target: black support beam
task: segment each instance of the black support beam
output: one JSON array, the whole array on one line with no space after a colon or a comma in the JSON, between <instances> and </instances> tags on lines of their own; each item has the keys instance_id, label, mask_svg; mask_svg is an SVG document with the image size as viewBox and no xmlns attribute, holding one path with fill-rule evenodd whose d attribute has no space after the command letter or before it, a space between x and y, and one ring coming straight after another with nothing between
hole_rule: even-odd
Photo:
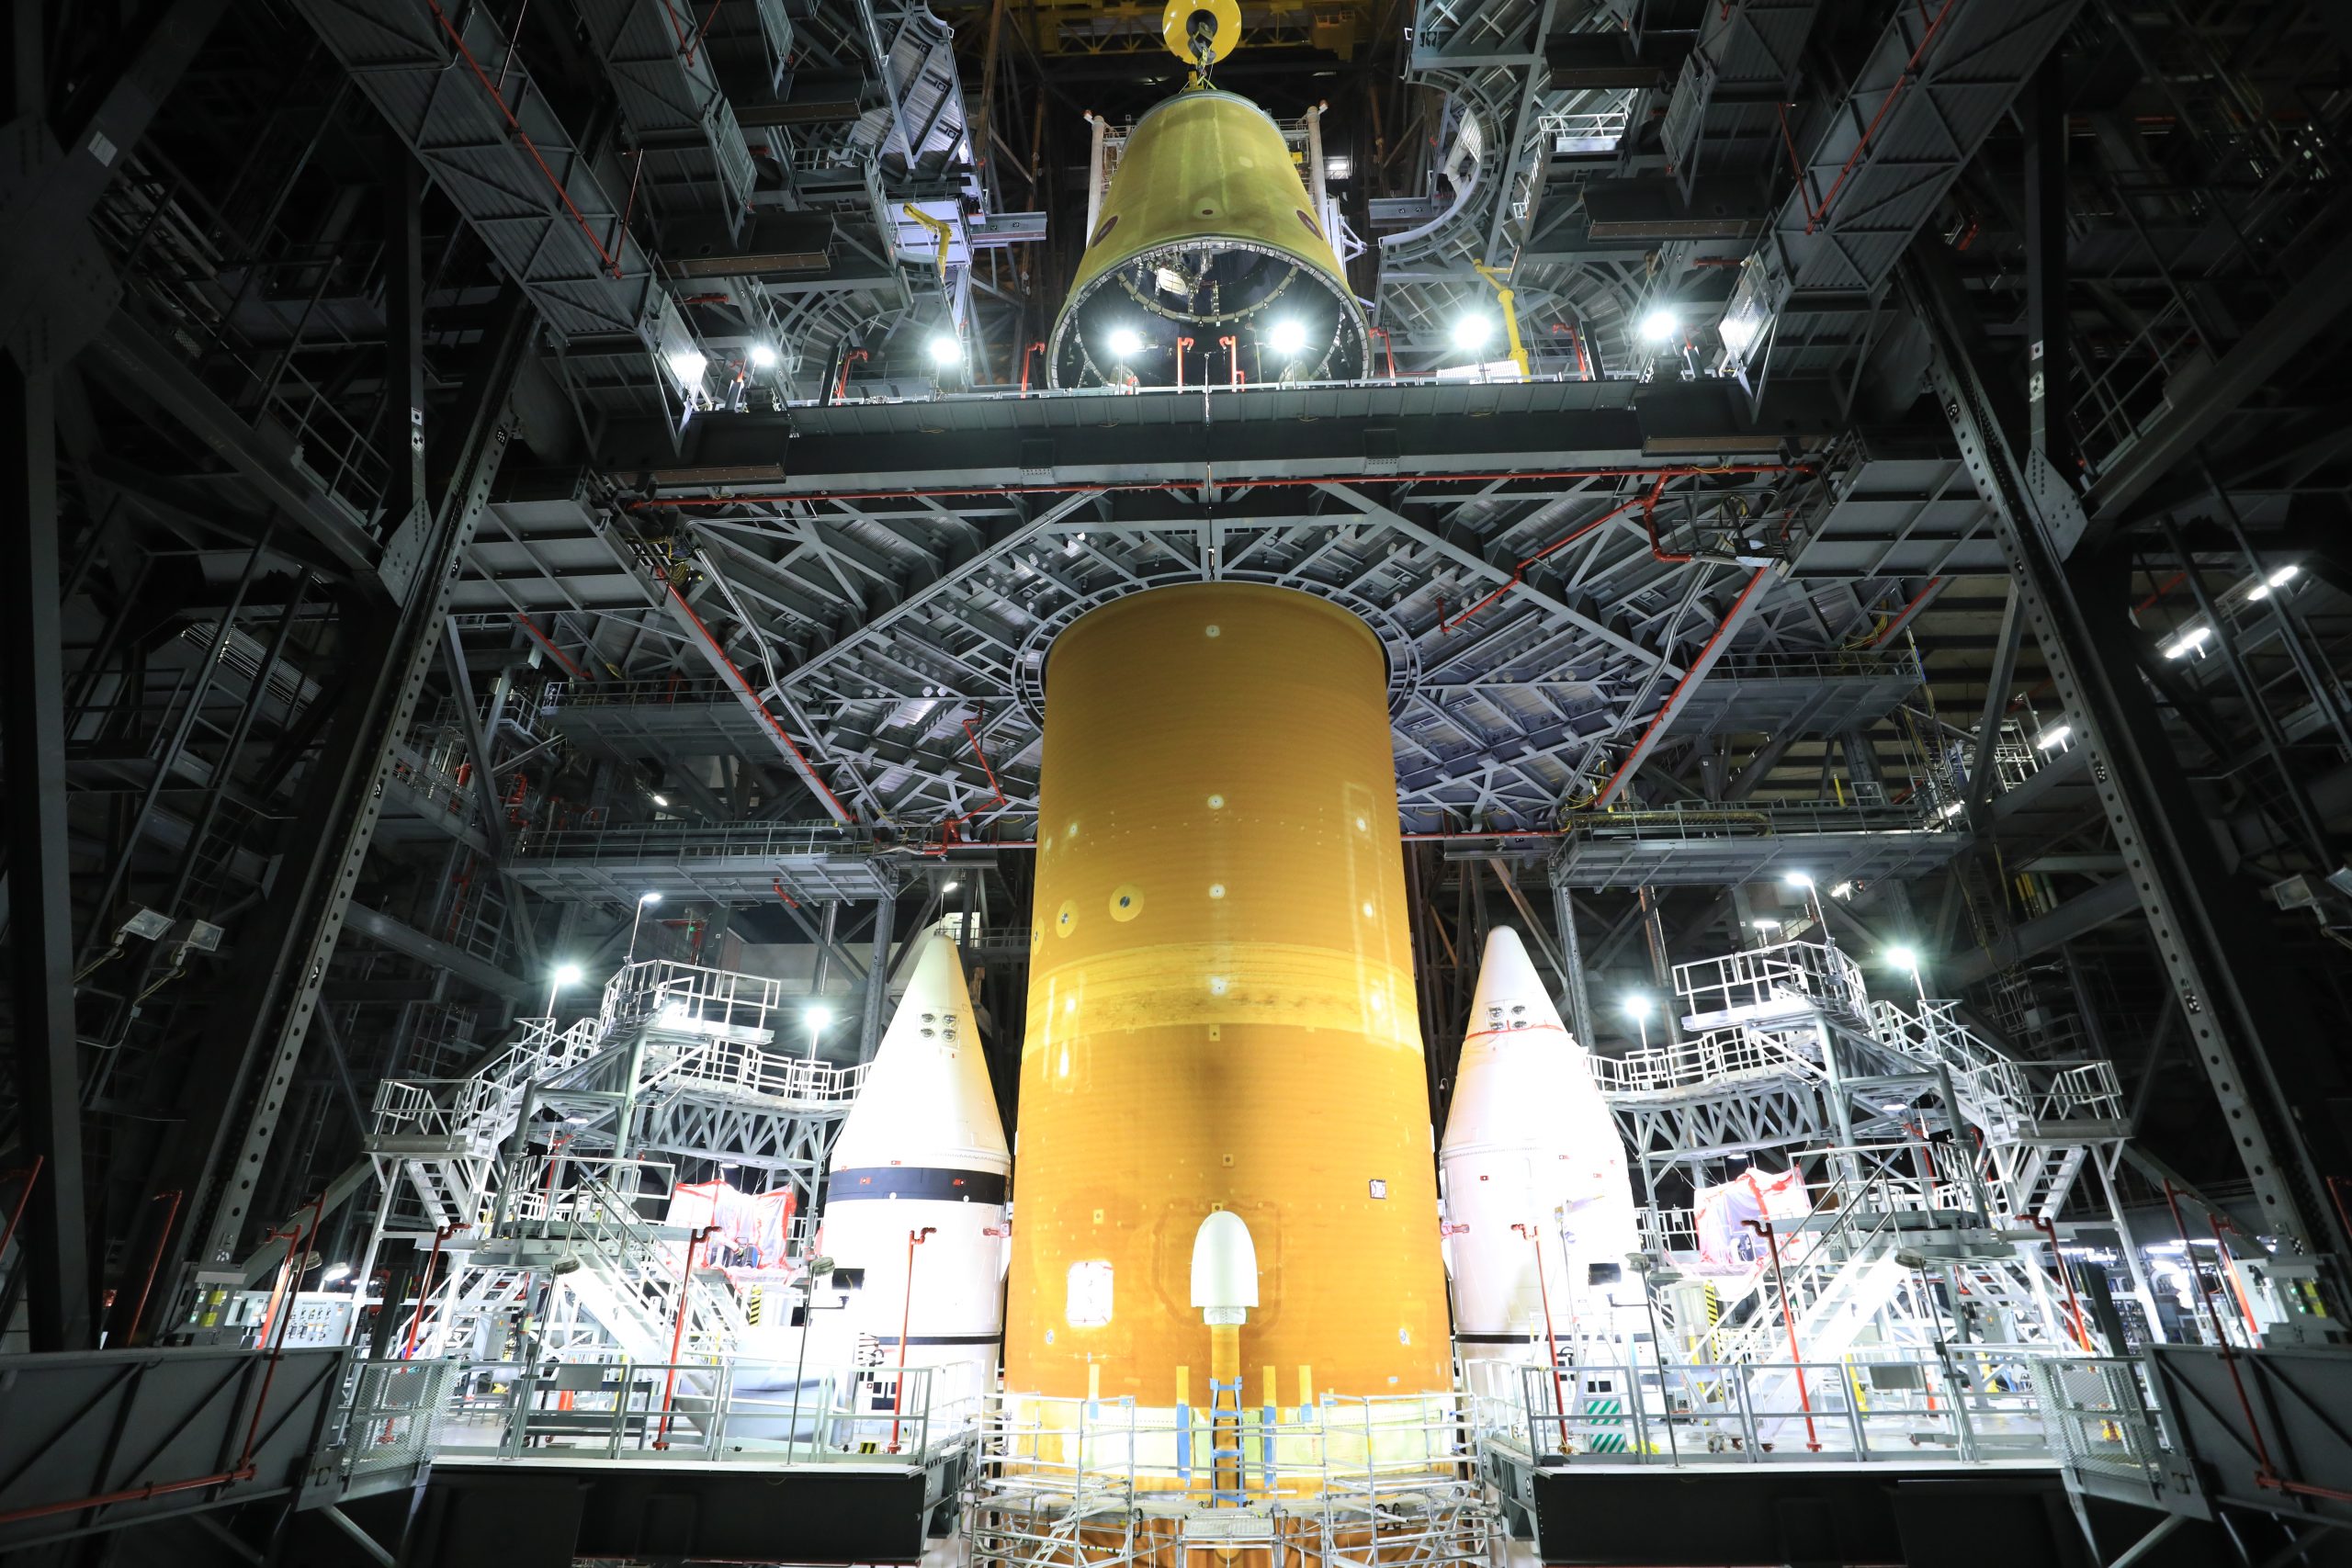
<instances>
[{"instance_id":1,"label":"black support beam","mask_svg":"<svg viewBox=\"0 0 2352 1568\"><path fill-rule=\"evenodd\" d=\"M2301 1117L2301 1104L2319 1102L2336 1076L2318 1043L2327 1038L2296 1002L2292 976L2278 975L2262 939L2268 919L2248 889L2233 879L2172 750L2156 705L2137 671L2126 551L2088 551L2068 563L2058 542L2083 534L2082 506L2074 486L1994 412L1996 378L1962 288L1936 246L1915 246L1902 266L1902 284L1930 343L1930 384L1957 439L1973 484L1993 510L1996 539L2067 718L2088 750L2098 796L2139 898L2257 1203L2262 1227L2312 1254L2344 1258L2348 1241L2319 1183L2323 1151L2329 1169L2346 1169L2335 1129Z\"/></svg>"},{"instance_id":2,"label":"black support beam","mask_svg":"<svg viewBox=\"0 0 2352 1568\"><path fill-rule=\"evenodd\" d=\"M58 504L50 368L36 333L0 355L0 493L8 513L0 519L0 656L7 673L0 682L0 738L5 738L8 900L7 946L19 1146L33 1170L21 1238L31 1348L37 1351L85 1349L93 1343L92 1295L85 1231L71 905Z\"/></svg>"}]
</instances>

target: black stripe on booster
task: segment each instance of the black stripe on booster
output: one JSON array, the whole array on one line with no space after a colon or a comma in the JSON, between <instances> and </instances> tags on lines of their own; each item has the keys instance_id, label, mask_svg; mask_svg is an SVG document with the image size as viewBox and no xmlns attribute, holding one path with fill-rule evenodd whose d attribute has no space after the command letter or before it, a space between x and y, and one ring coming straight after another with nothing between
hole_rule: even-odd
<instances>
[{"instance_id":1,"label":"black stripe on booster","mask_svg":"<svg viewBox=\"0 0 2352 1568\"><path fill-rule=\"evenodd\" d=\"M1007 1197L1008 1179L1004 1173L896 1166L842 1169L830 1173L826 1190L826 1203L871 1199L922 1200L1002 1204Z\"/></svg>"},{"instance_id":2,"label":"black stripe on booster","mask_svg":"<svg viewBox=\"0 0 2352 1568\"><path fill-rule=\"evenodd\" d=\"M1453 1336L1457 1342L1472 1344L1495 1344L1525 1345L1535 1342L1536 1337L1521 1333L1458 1333Z\"/></svg>"},{"instance_id":3,"label":"black stripe on booster","mask_svg":"<svg viewBox=\"0 0 2352 1568\"><path fill-rule=\"evenodd\" d=\"M946 1346L993 1346L1000 1343L1002 1335L996 1333L963 1335L911 1336L904 1342L910 1347ZM900 1342L898 1337L877 1337L876 1343L886 1348L896 1348Z\"/></svg>"}]
</instances>

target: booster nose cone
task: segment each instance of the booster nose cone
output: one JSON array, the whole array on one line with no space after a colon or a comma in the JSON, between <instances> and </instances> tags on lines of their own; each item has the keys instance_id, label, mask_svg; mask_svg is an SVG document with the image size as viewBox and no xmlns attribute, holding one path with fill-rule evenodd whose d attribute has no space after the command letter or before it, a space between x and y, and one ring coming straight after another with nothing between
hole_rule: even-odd
<instances>
[{"instance_id":1,"label":"booster nose cone","mask_svg":"<svg viewBox=\"0 0 2352 1568\"><path fill-rule=\"evenodd\" d=\"M837 1138L828 1168L833 1172L894 1167L984 1170L1001 1176L1010 1169L1010 1158L956 945L946 936L930 936L866 1074L865 1082Z\"/></svg>"},{"instance_id":2,"label":"booster nose cone","mask_svg":"<svg viewBox=\"0 0 2352 1568\"><path fill-rule=\"evenodd\" d=\"M1544 1101L1559 1095L1598 1097L1589 1071L1567 1071L1575 1045L1514 928L1496 925L1487 936L1441 1149L1532 1141L1541 1123L1565 1108Z\"/></svg>"},{"instance_id":3,"label":"booster nose cone","mask_svg":"<svg viewBox=\"0 0 2352 1568\"><path fill-rule=\"evenodd\" d=\"M946 1367L966 1362L992 1373L1001 1332L1001 1285L1010 1159L956 942L933 935L925 945L831 1154L820 1247L858 1281L827 1331L839 1359L847 1361L857 1335L868 1336L906 1364Z\"/></svg>"},{"instance_id":4,"label":"booster nose cone","mask_svg":"<svg viewBox=\"0 0 2352 1568\"><path fill-rule=\"evenodd\" d=\"M1640 1246L1623 1145L1584 1050L1569 1034L1515 930L1497 926L1487 939L1441 1150L1450 1227L1457 1338L1465 1344L1531 1345L1558 1325L1546 1316L1548 1301L1570 1325L1611 1309L1623 1259Z\"/></svg>"},{"instance_id":5,"label":"booster nose cone","mask_svg":"<svg viewBox=\"0 0 2352 1568\"><path fill-rule=\"evenodd\" d=\"M1486 943L1470 1020L1471 1033L1496 1032L1532 1028L1566 1032L1553 1002L1515 928L1498 925L1490 931Z\"/></svg>"}]
</instances>

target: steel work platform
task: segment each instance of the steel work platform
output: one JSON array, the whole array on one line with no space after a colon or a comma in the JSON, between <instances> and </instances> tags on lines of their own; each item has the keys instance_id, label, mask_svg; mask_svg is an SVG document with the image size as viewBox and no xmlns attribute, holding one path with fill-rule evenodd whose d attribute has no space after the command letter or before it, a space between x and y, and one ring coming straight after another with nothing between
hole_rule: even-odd
<instances>
[{"instance_id":1,"label":"steel work platform","mask_svg":"<svg viewBox=\"0 0 2352 1568\"><path fill-rule=\"evenodd\" d=\"M1680 1564L1905 1563L1914 1568L2089 1568L2095 1563L2054 1464L2041 1461L1790 1462L1684 1467L1583 1462L1513 1472L1514 1500L1533 1516L1541 1559L1545 1564L1645 1568Z\"/></svg>"},{"instance_id":2,"label":"steel work platform","mask_svg":"<svg viewBox=\"0 0 2352 1568\"><path fill-rule=\"evenodd\" d=\"M650 890L668 897L718 901L767 899L781 892L803 902L870 900L894 894L915 862L912 852L897 850L858 828L757 821L715 824L667 821L643 825L559 830L530 835L517 844L509 870L515 883L541 897L559 901L630 903Z\"/></svg>"},{"instance_id":3,"label":"steel work platform","mask_svg":"<svg viewBox=\"0 0 2352 1568\"><path fill-rule=\"evenodd\" d=\"M940 1502L941 1473L917 1464L773 1464L691 1461L616 1464L571 1457L483 1459L445 1456L436 1460L401 1551L401 1562L447 1568L569 1568L576 1558L888 1563L917 1563Z\"/></svg>"},{"instance_id":4,"label":"steel work platform","mask_svg":"<svg viewBox=\"0 0 2352 1568\"><path fill-rule=\"evenodd\" d=\"M1956 827L1927 826L1917 807L1791 806L1758 804L1717 807L1605 813L1574 823L1559 841L1551 867L1554 883L1581 889L1652 886L1721 886L1765 879L1790 869L1803 870L1822 887L1886 876L1914 877L1948 863L1972 842L1969 833Z\"/></svg>"}]
</instances>

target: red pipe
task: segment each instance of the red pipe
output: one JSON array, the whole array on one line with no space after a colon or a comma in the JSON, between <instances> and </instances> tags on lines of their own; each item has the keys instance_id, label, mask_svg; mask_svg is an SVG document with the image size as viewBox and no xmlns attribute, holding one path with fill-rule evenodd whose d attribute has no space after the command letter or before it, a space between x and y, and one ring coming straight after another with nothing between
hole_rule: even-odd
<instances>
[{"instance_id":1,"label":"red pipe","mask_svg":"<svg viewBox=\"0 0 2352 1568\"><path fill-rule=\"evenodd\" d=\"M187 1480L156 1483L65 1501L0 1512L0 1524L11 1523L178 1493L251 1479L255 1471L249 1463L234 1470Z\"/></svg>"},{"instance_id":2,"label":"red pipe","mask_svg":"<svg viewBox=\"0 0 2352 1568\"><path fill-rule=\"evenodd\" d=\"M910 1323L912 1275L916 1247L936 1233L937 1226L926 1226L918 1231L910 1231L905 1290L898 1371L898 1383L893 1397L894 1416L890 1440L890 1452L899 1452L900 1417L904 1411L908 1343Z\"/></svg>"},{"instance_id":3,"label":"red pipe","mask_svg":"<svg viewBox=\"0 0 2352 1568\"><path fill-rule=\"evenodd\" d=\"M282 1360L285 1336L291 1316L277 1320L277 1344L268 1345L269 1325L266 1320L263 1347L271 1352L237 1464L231 1470L198 1477L143 1485L0 1513L0 1525L251 1480L257 1472L253 1459L260 1425L278 1363ZM285 1271L308 1252L306 1234L299 1228L293 1233L272 1231L272 1236L294 1236L301 1245L281 1267L279 1289L283 1289ZM311 1204L312 1218L308 1236L314 1238L323 1213L323 1194Z\"/></svg>"},{"instance_id":4,"label":"red pipe","mask_svg":"<svg viewBox=\"0 0 2352 1568\"><path fill-rule=\"evenodd\" d=\"M148 1497L159 1497L254 1479L254 1445L261 1436L261 1414L269 1409L270 1385L277 1380L277 1365L285 1357L285 1327L292 1316L277 1319L277 1346L268 1343L269 1322L265 1320L260 1337L270 1355L268 1369L261 1377L261 1392L254 1397L254 1416L244 1427L244 1448L233 1468L205 1476L192 1476L185 1481L160 1481L61 1502L46 1502L0 1514L0 1523L16 1523L23 1518L43 1518L124 1502L142 1502ZM302 1253L287 1253L287 1261L277 1266L277 1288L285 1288L285 1273ZM313 1221L324 1213L324 1196L310 1203ZM298 1226L292 1233L273 1228L272 1236L293 1236L298 1242L303 1233ZM278 1291L270 1291L274 1310Z\"/></svg>"},{"instance_id":5,"label":"red pipe","mask_svg":"<svg viewBox=\"0 0 2352 1568\"><path fill-rule=\"evenodd\" d=\"M1195 340L1192 337L1180 335L1175 339L1176 348L1175 363L1176 376L1175 389L1180 391L1183 389L1184 352L1194 345Z\"/></svg>"},{"instance_id":6,"label":"red pipe","mask_svg":"<svg viewBox=\"0 0 2352 1568\"><path fill-rule=\"evenodd\" d=\"M2251 1343L2259 1338L2259 1328L2234 1263L2222 1236L2223 1227L2235 1232L2235 1225L2209 1209L2208 1217L2219 1260L2239 1308Z\"/></svg>"},{"instance_id":7,"label":"red pipe","mask_svg":"<svg viewBox=\"0 0 2352 1568\"><path fill-rule=\"evenodd\" d=\"M1770 567L1757 569L1708 641L1645 730L1643 735L1596 797L1603 802L1613 798L1613 793L1636 758L1643 756L1647 740L1676 710L1676 702L1693 681L1692 669L1702 673L1710 666L1713 650L1720 643L1749 598L1756 592L1770 570Z\"/></svg>"},{"instance_id":8,"label":"red pipe","mask_svg":"<svg viewBox=\"0 0 2352 1568\"><path fill-rule=\"evenodd\" d=\"M35 1184L45 1162L45 1155L36 1156L31 1166L8 1172L8 1176L21 1178L23 1184L6 1227L0 1230L0 1256L4 1256L8 1244L16 1233L22 1215L28 1203Z\"/></svg>"},{"instance_id":9,"label":"red pipe","mask_svg":"<svg viewBox=\"0 0 2352 1568\"><path fill-rule=\"evenodd\" d=\"M677 1368L692 1284L692 1273L695 1252L721 1227L714 1224L693 1232L688 1238L680 1281L680 1289L673 1323L673 1337L665 1384L662 1422L658 1438L653 1446L659 1450L667 1450Z\"/></svg>"},{"instance_id":10,"label":"red pipe","mask_svg":"<svg viewBox=\"0 0 2352 1568\"><path fill-rule=\"evenodd\" d=\"M1032 342L1023 350L1020 387L1021 392L1026 396L1030 390L1031 381L1030 365L1032 356L1043 353L1047 345L1042 342Z\"/></svg>"},{"instance_id":11,"label":"red pipe","mask_svg":"<svg viewBox=\"0 0 2352 1568\"><path fill-rule=\"evenodd\" d=\"M1533 1245L1539 1287L1539 1299L1544 1316L1547 1351L1555 1387L1556 1413L1564 1417L1567 1415L1564 1382L1562 1379L1555 1333L1548 1303L1548 1284L1543 1262L1540 1232L1533 1226L1523 1224L1514 1224L1511 1228ZM1561 1451L1566 1452L1566 1427L1564 1419L1559 1429Z\"/></svg>"},{"instance_id":12,"label":"red pipe","mask_svg":"<svg viewBox=\"0 0 2352 1568\"><path fill-rule=\"evenodd\" d=\"M427 0L429 8L476 79L495 104L516 139L521 142L598 254L612 276L618 279L622 275L618 261L610 254L573 202L565 186L558 179L496 87L472 55L436 0Z\"/></svg>"},{"instance_id":13,"label":"red pipe","mask_svg":"<svg viewBox=\"0 0 2352 1568\"><path fill-rule=\"evenodd\" d=\"M277 1318L276 1338L254 1408L238 1469L252 1472L252 1460L267 1399L283 1355L284 1343L291 1323L290 1292L287 1311ZM297 1237L296 1249L288 1255L288 1280L297 1291L305 1267L304 1260L322 1224L324 1200L323 1192L311 1202L310 1228ZM271 1337L266 1325L263 1337L266 1346Z\"/></svg>"},{"instance_id":14,"label":"red pipe","mask_svg":"<svg viewBox=\"0 0 2352 1568\"><path fill-rule=\"evenodd\" d=\"M2051 1247L2053 1264L2064 1285L2073 1334L2077 1344L2087 1355L2096 1353L2086 1336L2074 1283L2061 1254L2054 1223L2045 1217L2035 1215L2028 1222L2045 1235Z\"/></svg>"},{"instance_id":15,"label":"red pipe","mask_svg":"<svg viewBox=\"0 0 2352 1568\"><path fill-rule=\"evenodd\" d=\"M626 511L728 506L745 503L839 501L844 500L1148 491L1197 491L1200 480L1132 480L1088 482L1055 481L1033 484L1008 484L767 493L737 492L723 496L644 497L627 502ZM1430 484L1573 479L1648 478L1663 473L1677 477L1705 475L1726 476L1785 473L1810 475L1814 469L1807 464L1728 464L1661 468L1657 466L1368 476L1360 470L1319 476L1280 476L1249 480L1250 488L1278 488L1364 481Z\"/></svg>"},{"instance_id":16,"label":"red pipe","mask_svg":"<svg viewBox=\"0 0 2352 1568\"><path fill-rule=\"evenodd\" d=\"M851 366L855 363L868 360L870 356L867 351L862 348L851 349L844 355L834 394L837 400L846 397L846 385ZM1024 356L1024 391L1026 383L1026 361Z\"/></svg>"},{"instance_id":17,"label":"red pipe","mask_svg":"<svg viewBox=\"0 0 2352 1568\"><path fill-rule=\"evenodd\" d=\"M994 805L1002 808L1009 803L989 761L970 719L965 719L963 728L994 795ZM976 813L965 812L946 818L940 824L943 833L951 833L957 825L969 819Z\"/></svg>"},{"instance_id":18,"label":"red pipe","mask_svg":"<svg viewBox=\"0 0 2352 1568\"><path fill-rule=\"evenodd\" d=\"M1516 563L1505 582L1448 621L1442 623L1440 629L1444 634L1456 629L1470 617L1498 600L1522 581L1525 570L1531 566L1593 532L1623 513L1637 502L1629 499L1598 517L1575 528L1542 549Z\"/></svg>"},{"instance_id":19,"label":"red pipe","mask_svg":"<svg viewBox=\"0 0 2352 1568\"><path fill-rule=\"evenodd\" d=\"M667 592L738 684L741 692L752 701L758 714L833 809L838 819L845 824L855 821L855 816L834 794L779 723L688 602L673 585L665 584Z\"/></svg>"},{"instance_id":20,"label":"red pipe","mask_svg":"<svg viewBox=\"0 0 2352 1568\"><path fill-rule=\"evenodd\" d=\"M2229 1342L2200 1271L2195 1265L2178 1201L2178 1190L2167 1178L2162 1183L2183 1247L2185 1264L2197 1287L2220 1344L2218 1348L2247 1425L2249 1438L2257 1461L2256 1482L2259 1486L2290 1494L2352 1502L2352 1492L2285 1479L2277 1473L2262 1428L2258 1425L2236 1366L2239 1351ZM2211 1205L2206 1205L2211 1219L2212 1215Z\"/></svg>"},{"instance_id":21,"label":"red pipe","mask_svg":"<svg viewBox=\"0 0 2352 1568\"><path fill-rule=\"evenodd\" d=\"M1532 839L1544 840L1563 837L1570 829L1509 829L1431 831L1401 833L1399 840L1405 842L1488 842L1499 840ZM1036 840L980 840L988 848L999 850L1035 850ZM942 858L950 852L950 845L920 847L915 852L927 858Z\"/></svg>"},{"instance_id":22,"label":"red pipe","mask_svg":"<svg viewBox=\"0 0 2352 1568\"><path fill-rule=\"evenodd\" d=\"M1217 338L1218 344L1227 350L1228 360L1228 386L1237 389L1242 384L1240 367L1238 363L1238 340L1236 336L1229 335Z\"/></svg>"},{"instance_id":23,"label":"red pipe","mask_svg":"<svg viewBox=\"0 0 2352 1568\"><path fill-rule=\"evenodd\" d=\"M408 1330L402 1353L402 1359L413 1359L443 1242L463 1226L452 1223L437 1228L425 1271L418 1286L418 1303Z\"/></svg>"},{"instance_id":24,"label":"red pipe","mask_svg":"<svg viewBox=\"0 0 2352 1568\"><path fill-rule=\"evenodd\" d=\"M2188 580L2188 572L2182 571L2175 573L2159 586L2146 598L2134 606L2133 615L2143 614L2155 606L2176 588Z\"/></svg>"},{"instance_id":25,"label":"red pipe","mask_svg":"<svg viewBox=\"0 0 2352 1568\"><path fill-rule=\"evenodd\" d=\"M140 1324L147 1300L184 1196L182 1190L172 1190L151 1196L151 1202L169 1198L170 1205L135 1306L125 1333L125 1344L135 1344Z\"/></svg>"},{"instance_id":26,"label":"red pipe","mask_svg":"<svg viewBox=\"0 0 2352 1568\"><path fill-rule=\"evenodd\" d=\"M1774 1230L1770 1222L1750 1219L1741 1222L1748 1228L1764 1237L1767 1241L1791 1352L1792 1367L1808 1432L1808 1450L1817 1452L1821 1450L1805 1385L1801 1358Z\"/></svg>"},{"instance_id":27,"label":"red pipe","mask_svg":"<svg viewBox=\"0 0 2352 1568\"><path fill-rule=\"evenodd\" d=\"M1919 592L1905 604L1890 622L1887 629L1866 646L1873 648L1883 645L1890 636L1903 628L1918 607L1943 586L1945 578L1939 576L1929 579Z\"/></svg>"},{"instance_id":28,"label":"red pipe","mask_svg":"<svg viewBox=\"0 0 2352 1568\"><path fill-rule=\"evenodd\" d=\"M1367 329L1369 333L1382 339L1388 381L1396 381L1396 373L1394 360L1393 338L1389 331L1384 327L1373 326Z\"/></svg>"},{"instance_id":29,"label":"red pipe","mask_svg":"<svg viewBox=\"0 0 2352 1568\"><path fill-rule=\"evenodd\" d=\"M1656 484L1642 502L1644 519L1650 552L1655 559L1668 564L1682 564L1690 562L1694 557L1686 553L1668 553L1662 550L1655 516L1655 505L1673 475L1661 472Z\"/></svg>"},{"instance_id":30,"label":"red pipe","mask_svg":"<svg viewBox=\"0 0 2352 1568\"><path fill-rule=\"evenodd\" d=\"M1931 41L1951 10L1954 0L1946 0L1929 25L1893 85L1824 197L1817 209L1808 209L1805 233L1812 234L1826 217L1841 186L1888 112L1914 78L1913 74Z\"/></svg>"},{"instance_id":31,"label":"red pipe","mask_svg":"<svg viewBox=\"0 0 2352 1568\"><path fill-rule=\"evenodd\" d=\"M541 633L528 616L517 612L514 617L537 643L544 649L574 677L593 682L596 678L572 660L545 635Z\"/></svg>"}]
</instances>

